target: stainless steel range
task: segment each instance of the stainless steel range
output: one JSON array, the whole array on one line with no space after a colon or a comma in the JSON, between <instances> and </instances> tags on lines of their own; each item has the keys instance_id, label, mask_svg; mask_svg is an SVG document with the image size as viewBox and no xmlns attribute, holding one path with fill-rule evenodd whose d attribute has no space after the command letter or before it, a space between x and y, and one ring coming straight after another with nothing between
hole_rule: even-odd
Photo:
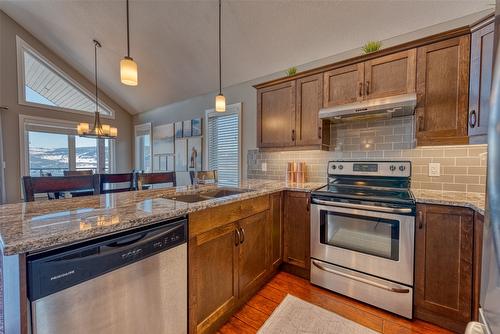
<instances>
[{"instance_id":1,"label":"stainless steel range","mask_svg":"<svg viewBox=\"0 0 500 334\"><path fill-rule=\"evenodd\" d=\"M415 201L410 189L411 171L411 161L329 161L328 166L328 184L312 193L311 218L311 282L315 284L373 305L408 318L412 318L413 292Z\"/></svg>"}]
</instances>

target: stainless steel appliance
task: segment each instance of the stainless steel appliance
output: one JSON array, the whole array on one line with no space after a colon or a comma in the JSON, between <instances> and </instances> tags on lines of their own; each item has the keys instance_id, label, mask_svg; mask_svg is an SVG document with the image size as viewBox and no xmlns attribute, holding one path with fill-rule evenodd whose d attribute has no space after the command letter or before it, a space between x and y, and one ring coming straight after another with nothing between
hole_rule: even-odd
<instances>
[{"instance_id":1,"label":"stainless steel appliance","mask_svg":"<svg viewBox=\"0 0 500 334\"><path fill-rule=\"evenodd\" d=\"M186 219L178 219L150 227L65 249L29 256L28 261L28 291L30 304L31 332L35 334L90 333L96 334L105 333L135 334L140 333L187 333L187 248L186 239L187 223Z\"/></svg>"},{"instance_id":2,"label":"stainless steel appliance","mask_svg":"<svg viewBox=\"0 0 500 334\"><path fill-rule=\"evenodd\" d=\"M497 0L496 4L495 23L495 29L494 36L496 53L494 57L494 67L490 100L490 115L488 127L488 172L486 210L483 239L481 282L480 311L480 321L482 325L471 323L467 330L472 333L474 329L479 333L500 333L500 50L499 46L500 28L500 1Z\"/></svg>"},{"instance_id":3,"label":"stainless steel appliance","mask_svg":"<svg viewBox=\"0 0 500 334\"><path fill-rule=\"evenodd\" d=\"M409 318L412 316L414 248L415 201L410 189L411 163L406 161L373 161L369 162L355 161L329 161L328 166L328 184L312 193L311 218L311 282L321 286Z\"/></svg>"}]
</instances>

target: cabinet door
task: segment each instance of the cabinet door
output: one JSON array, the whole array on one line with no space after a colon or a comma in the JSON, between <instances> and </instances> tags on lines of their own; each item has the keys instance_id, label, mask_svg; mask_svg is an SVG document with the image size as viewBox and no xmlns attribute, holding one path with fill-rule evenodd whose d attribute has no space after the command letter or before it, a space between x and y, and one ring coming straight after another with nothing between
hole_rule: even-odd
<instances>
[{"instance_id":1,"label":"cabinet door","mask_svg":"<svg viewBox=\"0 0 500 334\"><path fill-rule=\"evenodd\" d=\"M469 68L470 36L466 35L417 48L417 127L416 136L418 145L466 144L468 142L467 131L468 100Z\"/></svg>"},{"instance_id":2,"label":"cabinet door","mask_svg":"<svg viewBox=\"0 0 500 334\"><path fill-rule=\"evenodd\" d=\"M417 218L415 254L415 285L414 312L416 317L459 332L463 333L466 325L471 319L472 299L473 225L473 213L470 209L433 205L417 205Z\"/></svg>"},{"instance_id":3,"label":"cabinet door","mask_svg":"<svg viewBox=\"0 0 500 334\"><path fill-rule=\"evenodd\" d=\"M280 193L275 193L270 196L270 207L271 239L270 237L271 245L270 249L271 259L271 263L272 269L277 270L282 261L283 241L283 219L282 192L278 192Z\"/></svg>"},{"instance_id":4,"label":"cabinet door","mask_svg":"<svg viewBox=\"0 0 500 334\"><path fill-rule=\"evenodd\" d=\"M471 50L469 108L468 131L470 143L486 143L486 137L488 124L489 110L489 99L492 80L493 62L494 23L492 23L472 33L471 42Z\"/></svg>"},{"instance_id":5,"label":"cabinet door","mask_svg":"<svg viewBox=\"0 0 500 334\"><path fill-rule=\"evenodd\" d=\"M324 77L323 82L324 86L323 103L323 107L331 107L354 102L363 100L363 97L364 63L360 63L335 69L324 73Z\"/></svg>"},{"instance_id":6,"label":"cabinet door","mask_svg":"<svg viewBox=\"0 0 500 334\"><path fill-rule=\"evenodd\" d=\"M365 99L379 98L410 93L415 92L416 76L416 48L405 51L373 59L365 62L365 81L364 86L365 92Z\"/></svg>"},{"instance_id":7,"label":"cabinet door","mask_svg":"<svg viewBox=\"0 0 500 334\"><path fill-rule=\"evenodd\" d=\"M236 245L238 239L234 224L231 223L198 235L189 240L189 257L190 317L190 333L198 333L211 332L221 324L217 323L225 313L230 312L237 302L238 296L238 249Z\"/></svg>"},{"instance_id":8,"label":"cabinet door","mask_svg":"<svg viewBox=\"0 0 500 334\"><path fill-rule=\"evenodd\" d=\"M309 197L308 193L298 192L287 192L285 200L284 240L284 262L303 268L308 269L310 268L310 220Z\"/></svg>"},{"instance_id":9,"label":"cabinet door","mask_svg":"<svg viewBox=\"0 0 500 334\"><path fill-rule=\"evenodd\" d=\"M239 251L239 296L244 296L250 292L262 282L268 272L269 266L269 233L268 210L244 219L238 222L242 238L238 247Z\"/></svg>"},{"instance_id":10,"label":"cabinet door","mask_svg":"<svg viewBox=\"0 0 500 334\"><path fill-rule=\"evenodd\" d=\"M258 112L257 119L257 125L258 147L264 148L267 147L286 147L295 145L295 100L296 96L295 89L295 81L285 82L285 83L261 89L257 91L257 108Z\"/></svg>"},{"instance_id":11,"label":"cabinet door","mask_svg":"<svg viewBox=\"0 0 500 334\"><path fill-rule=\"evenodd\" d=\"M323 74L318 74L296 80L296 132L296 145L304 146L322 144L322 122L319 118L319 111L322 106L323 86Z\"/></svg>"}]
</instances>

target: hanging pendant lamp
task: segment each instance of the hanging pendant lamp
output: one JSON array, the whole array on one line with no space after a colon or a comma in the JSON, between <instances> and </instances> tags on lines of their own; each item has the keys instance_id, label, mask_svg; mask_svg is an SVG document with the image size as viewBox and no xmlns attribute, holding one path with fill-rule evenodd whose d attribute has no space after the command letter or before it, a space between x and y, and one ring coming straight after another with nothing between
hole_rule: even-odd
<instances>
[{"instance_id":1,"label":"hanging pendant lamp","mask_svg":"<svg viewBox=\"0 0 500 334\"><path fill-rule=\"evenodd\" d=\"M219 58L219 93L215 98L215 111L218 112L225 112L226 110L226 103L224 95L222 93L222 78L221 73L222 69L221 52L221 9L222 7L221 0L219 0L219 4L218 27L218 40L219 54L218 52Z\"/></svg>"},{"instance_id":2,"label":"hanging pendant lamp","mask_svg":"<svg viewBox=\"0 0 500 334\"><path fill-rule=\"evenodd\" d=\"M126 0L126 18L127 40L127 55L120 62L120 74L121 82L126 85L133 86L138 86L138 68L137 64L130 55L129 26L129 0Z\"/></svg>"},{"instance_id":3,"label":"hanging pendant lamp","mask_svg":"<svg viewBox=\"0 0 500 334\"><path fill-rule=\"evenodd\" d=\"M94 121L92 129L89 123L80 123L77 127L77 132L79 136L92 138L113 139L117 137L118 132L116 127L112 127L107 124L101 124L100 118L98 98L98 82L97 49L101 47L101 45L98 40L93 40L94 44L94 54L95 88L95 104L96 110L94 114Z\"/></svg>"}]
</instances>

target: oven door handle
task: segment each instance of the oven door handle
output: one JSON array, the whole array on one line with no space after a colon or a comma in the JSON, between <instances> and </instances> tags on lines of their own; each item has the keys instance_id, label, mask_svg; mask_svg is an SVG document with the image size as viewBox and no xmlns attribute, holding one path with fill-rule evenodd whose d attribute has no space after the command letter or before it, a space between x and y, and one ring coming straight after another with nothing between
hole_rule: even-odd
<instances>
[{"instance_id":1,"label":"oven door handle","mask_svg":"<svg viewBox=\"0 0 500 334\"><path fill-rule=\"evenodd\" d=\"M369 280L364 278L358 277L345 273L334 270L326 267L314 260L312 260L313 265L315 266L319 269L333 274L364 283L381 289L396 293L409 293L410 291L409 289L405 288L396 288L388 286L375 282Z\"/></svg>"},{"instance_id":2,"label":"oven door handle","mask_svg":"<svg viewBox=\"0 0 500 334\"><path fill-rule=\"evenodd\" d=\"M391 213L412 213L412 208L397 208L383 207L368 205L339 202L335 202L323 200L315 199L315 198L311 200L313 203L318 204L336 207L348 208L366 210L382 212Z\"/></svg>"}]
</instances>

